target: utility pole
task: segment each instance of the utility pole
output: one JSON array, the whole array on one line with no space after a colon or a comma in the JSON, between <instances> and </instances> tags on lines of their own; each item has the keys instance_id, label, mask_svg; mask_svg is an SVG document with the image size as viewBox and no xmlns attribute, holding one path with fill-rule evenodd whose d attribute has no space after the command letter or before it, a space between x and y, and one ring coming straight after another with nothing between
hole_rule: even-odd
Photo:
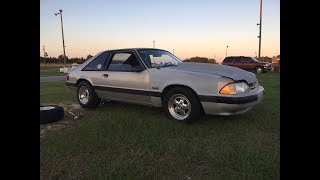
<instances>
[{"instance_id":1,"label":"utility pole","mask_svg":"<svg viewBox=\"0 0 320 180\"><path fill-rule=\"evenodd\" d=\"M260 23L257 23L258 26L259 24L259 37L258 35L259 41L259 45L258 58L262 57L261 56L261 35L262 21L262 0L260 0Z\"/></svg>"},{"instance_id":2,"label":"utility pole","mask_svg":"<svg viewBox=\"0 0 320 180\"><path fill-rule=\"evenodd\" d=\"M153 48L155 48L155 40L153 40Z\"/></svg>"},{"instance_id":3,"label":"utility pole","mask_svg":"<svg viewBox=\"0 0 320 180\"><path fill-rule=\"evenodd\" d=\"M56 14L54 15L57 16L59 14L60 14L61 23L62 35L63 47L64 61L64 67L66 67L66 61L65 48L64 37L63 26L62 11L64 10L59 9L59 13L54 13Z\"/></svg>"},{"instance_id":4,"label":"utility pole","mask_svg":"<svg viewBox=\"0 0 320 180\"><path fill-rule=\"evenodd\" d=\"M226 47L226 58L227 56L228 44Z\"/></svg>"},{"instance_id":5,"label":"utility pole","mask_svg":"<svg viewBox=\"0 0 320 180\"><path fill-rule=\"evenodd\" d=\"M46 58L48 55L46 51L45 50L45 46L43 46L43 51L44 55L43 56L45 64L45 68L46 66Z\"/></svg>"}]
</instances>

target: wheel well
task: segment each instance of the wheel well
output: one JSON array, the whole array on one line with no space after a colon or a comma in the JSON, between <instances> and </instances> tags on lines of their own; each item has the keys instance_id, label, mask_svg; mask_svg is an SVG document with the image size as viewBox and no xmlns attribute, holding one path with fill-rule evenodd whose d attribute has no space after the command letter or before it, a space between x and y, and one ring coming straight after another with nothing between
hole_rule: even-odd
<instances>
[{"instance_id":1,"label":"wheel well","mask_svg":"<svg viewBox=\"0 0 320 180\"><path fill-rule=\"evenodd\" d=\"M76 83L76 87L78 87L78 86L81 82L85 81L89 83L91 86L91 84L88 80L84 79L78 79Z\"/></svg>"},{"instance_id":2,"label":"wheel well","mask_svg":"<svg viewBox=\"0 0 320 180\"><path fill-rule=\"evenodd\" d=\"M163 103L163 99L166 93L172 89L176 87L181 87L189 89L195 94L199 101L201 106L202 111L203 109L203 108L197 93L191 88L187 86L183 85L170 85L168 86L162 91L161 96L161 100Z\"/></svg>"}]
</instances>

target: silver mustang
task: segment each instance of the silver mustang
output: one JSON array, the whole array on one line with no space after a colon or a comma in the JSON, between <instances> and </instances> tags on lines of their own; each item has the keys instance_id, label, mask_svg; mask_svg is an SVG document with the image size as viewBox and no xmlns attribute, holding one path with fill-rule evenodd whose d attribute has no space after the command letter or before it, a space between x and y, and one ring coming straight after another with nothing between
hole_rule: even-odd
<instances>
[{"instance_id":1,"label":"silver mustang","mask_svg":"<svg viewBox=\"0 0 320 180\"><path fill-rule=\"evenodd\" d=\"M171 119L186 122L194 121L203 113L215 115L231 115L244 113L260 102L263 98L264 88L258 84L255 74L235 67L214 64L183 62L169 52L161 49L139 48L133 48L131 49L123 49L103 51L86 61L68 74L66 85L77 90L77 98L80 105L84 108L90 108L95 107L100 103L102 99L159 107L163 107L167 115Z\"/></svg>"}]
</instances>

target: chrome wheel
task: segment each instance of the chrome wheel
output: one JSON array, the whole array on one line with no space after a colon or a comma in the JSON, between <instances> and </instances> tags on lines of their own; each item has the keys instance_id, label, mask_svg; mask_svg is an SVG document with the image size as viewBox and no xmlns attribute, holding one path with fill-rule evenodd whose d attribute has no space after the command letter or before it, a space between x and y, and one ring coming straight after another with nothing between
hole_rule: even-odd
<instances>
[{"instance_id":1,"label":"chrome wheel","mask_svg":"<svg viewBox=\"0 0 320 180\"><path fill-rule=\"evenodd\" d=\"M258 67L256 70L257 73L261 73L262 72L262 68Z\"/></svg>"},{"instance_id":2,"label":"chrome wheel","mask_svg":"<svg viewBox=\"0 0 320 180\"><path fill-rule=\"evenodd\" d=\"M87 104L89 101L89 91L85 86L81 86L79 90L78 97L81 103L83 104Z\"/></svg>"},{"instance_id":3,"label":"chrome wheel","mask_svg":"<svg viewBox=\"0 0 320 180\"><path fill-rule=\"evenodd\" d=\"M181 94L175 94L169 99L168 104L168 108L171 115L175 118L179 120L183 120L187 118L189 115L191 111L191 104L187 97Z\"/></svg>"}]
</instances>

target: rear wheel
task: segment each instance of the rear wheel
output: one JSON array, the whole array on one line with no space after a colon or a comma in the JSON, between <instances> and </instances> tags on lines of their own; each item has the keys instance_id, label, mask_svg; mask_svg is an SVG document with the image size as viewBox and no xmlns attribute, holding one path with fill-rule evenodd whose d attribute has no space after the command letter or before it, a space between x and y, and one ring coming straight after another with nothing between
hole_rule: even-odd
<instances>
[{"instance_id":1,"label":"rear wheel","mask_svg":"<svg viewBox=\"0 0 320 180\"><path fill-rule=\"evenodd\" d=\"M81 107L86 108L92 108L98 106L101 101L99 97L96 94L93 88L90 83L86 82L87 81L83 81L78 85L77 90L77 99Z\"/></svg>"},{"instance_id":2,"label":"rear wheel","mask_svg":"<svg viewBox=\"0 0 320 180\"><path fill-rule=\"evenodd\" d=\"M166 113L166 114L170 119L182 122L191 122L196 120L200 117L202 113L201 109L201 105L196 94L191 90L187 88L179 87L177 87L170 90L165 94L163 102L163 106Z\"/></svg>"}]
</instances>

